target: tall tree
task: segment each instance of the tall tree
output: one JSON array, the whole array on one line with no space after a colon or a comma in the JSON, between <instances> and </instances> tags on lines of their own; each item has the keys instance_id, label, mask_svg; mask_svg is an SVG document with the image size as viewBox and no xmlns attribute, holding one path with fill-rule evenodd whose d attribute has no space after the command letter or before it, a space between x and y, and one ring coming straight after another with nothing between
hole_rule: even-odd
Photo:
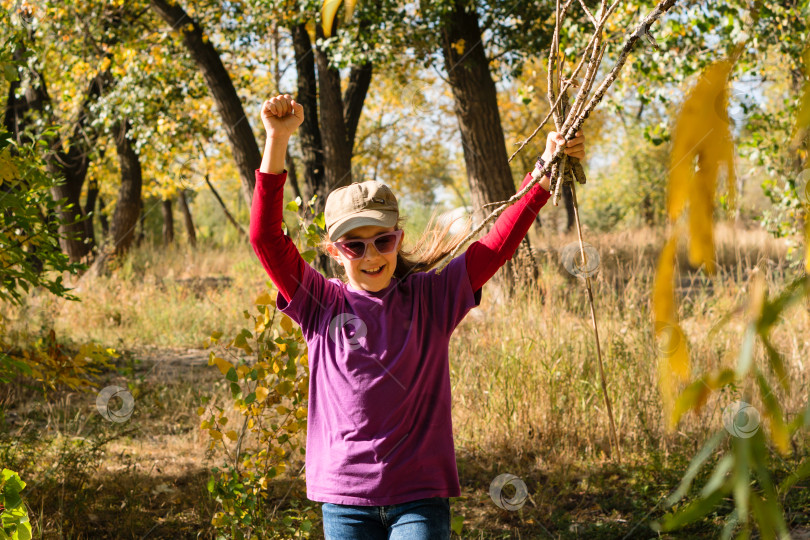
<instances>
[{"instance_id":1,"label":"tall tree","mask_svg":"<svg viewBox=\"0 0 810 540\"><path fill-rule=\"evenodd\" d=\"M230 143L242 183L242 194L249 208L251 204L255 179L254 172L261 160L259 149L249 120L229 74L222 61L218 52L198 21L191 17L179 3L168 0L151 0L151 5L155 12L174 30L181 32L184 45L197 64L205 80L218 109Z\"/></svg>"}]
</instances>

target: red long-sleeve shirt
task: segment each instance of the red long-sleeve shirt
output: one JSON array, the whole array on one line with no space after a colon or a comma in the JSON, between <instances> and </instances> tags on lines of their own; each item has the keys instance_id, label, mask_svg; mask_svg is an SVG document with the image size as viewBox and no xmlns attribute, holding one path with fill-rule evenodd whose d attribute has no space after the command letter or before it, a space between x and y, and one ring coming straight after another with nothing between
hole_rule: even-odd
<instances>
[{"instance_id":1,"label":"red long-sleeve shirt","mask_svg":"<svg viewBox=\"0 0 810 540\"><path fill-rule=\"evenodd\" d=\"M292 240L281 231L283 208L283 187L286 180L286 171L278 174L263 173L256 169L256 181L251 211L250 241L261 263L284 298L289 302L302 280L305 263ZM550 193L541 187L538 183L523 197L500 215L489 232L479 240L469 246L466 253L466 265L473 291L478 291L514 253L540 210L550 197ZM524 179L520 189L524 188L531 178L530 172Z\"/></svg>"}]
</instances>

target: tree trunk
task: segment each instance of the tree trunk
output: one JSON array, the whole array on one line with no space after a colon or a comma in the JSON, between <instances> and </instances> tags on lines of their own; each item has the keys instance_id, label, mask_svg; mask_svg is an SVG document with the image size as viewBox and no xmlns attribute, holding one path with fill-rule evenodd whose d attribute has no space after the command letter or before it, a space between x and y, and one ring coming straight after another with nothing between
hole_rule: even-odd
<instances>
[{"instance_id":1,"label":"tree trunk","mask_svg":"<svg viewBox=\"0 0 810 540\"><path fill-rule=\"evenodd\" d=\"M98 214L103 236L105 237L109 235L109 226L107 218L104 212L105 204L103 198L99 196L98 199Z\"/></svg>"},{"instance_id":2,"label":"tree trunk","mask_svg":"<svg viewBox=\"0 0 810 540\"><path fill-rule=\"evenodd\" d=\"M115 139L121 175L121 184L119 190L119 195L112 221L111 232L115 255L120 255L128 251L135 237L134 233L142 208L141 194L142 184L142 173L139 158L126 135L128 127L127 122L123 121L116 126L116 134Z\"/></svg>"},{"instance_id":3,"label":"tree trunk","mask_svg":"<svg viewBox=\"0 0 810 540\"><path fill-rule=\"evenodd\" d=\"M96 210L95 211L99 190L97 181L93 180L88 186L84 213L89 216L85 223L85 234L86 238L89 238L94 245L96 244L93 227L93 223Z\"/></svg>"},{"instance_id":4,"label":"tree trunk","mask_svg":"<svg viewBox=\"0 0 810 540\"><path fill-rule=\"evenodd\" d=\"M329 66L329 60L326 52L315 46L315 59L318 71L318 88L320 111L321 129L325 170L325 180L327 192L352 183L351 160L352 154L348 139L343 104L339 71L335 68Z\"/></svg>"},{"instance_id":5,"label":"tree trunk","mask_svg":"<svg viewBox=\"0 0 810 540\"><path fill-rule=\"evenodd\" d=\"M343 114L347 132L347 139L349 148L353 155L353 149L355 138L357 128L364 103L372 77L372 66L369 61L359 66L354 66L350 71L348 83L343 99L344 107Z\"/></svg>"},{"instance_id":6,"label":"tree trunk","mask_svg":"<svg viewBox=\"0 0 810 540\"><path fill-rule=\"evenodd\" d=\"M92 217L88 218L80 200L82 188L88 168L90 150L98 135L94 129L88 128L90 107L112 82L109 67L108 70L93 77L87 85L73 130L67 141L68 152L63 151L63 140L49 139L51 149L47 165L50 172L65 179L63 183L50 189L54 200L65 199L65 203L58 208L60 223L60 245L71 262L77 262L89 254L95 246L92 230ZM26 114L35 110L41 115L46 123L54 124L58 122L48 108L51 102L44 76L34 68L28 68L29 77L18 73L19 80L11 82L5 110L4 125L19 143L25 142ZM25 88L21 98L17 97L22 80L29 80L33 83ZM18 48L13 52L15 59L23 59L25 48Z\"/></svg>"},{"instance_id":7,"label":"tree trunk","mask_svg":"<svg viewBox=\"0 0 810 540\"><path fill-rule=\"evenodd\" d=\"M202 73L223 121L241 179L243 197L250 209L255 179L255 170L261 162L261 155L248 118L228 72L224 66L218 53L209 39L204 39L203 28L174 0L151 0L151 6L173 29L182 32L183 42Z\"/></svg>"},{"instance_id":8,"label":"tree trunk","mask_svg":"<svg viewBox=\"0 0 810 540\"><path fill-rule=\"evenodd\" d=\"M328 194L334 189L352 183L351 165L352 149L357 127L372 75L372 65L368 63L352 67L345 96L341 95L340 75L337 69L329 67L329 60L325 52L313 46L304 24L291 28L298 75L298 100L307 111L304 122L299 129L299 141L302 155L303 173L302 199L306 201L317 195L314 210L316 214L323 211ZM320 252L315 262L316 267L328 275L336 275L339 269L332 259ZM303 212L304 219L315 217ZM317 64L317 79L315 70Z\"/></svg>"},{"instance_id":9,"label":"tree trunk","mask_svg":"<svg viewBox=\"0 0 810 540\"><path fill-rule=\"evenodd\" d=\"M172 203L171 199L163 199L161 205L163 220L163 236L164 246L168 246L174 241L174 227L172 211Z\"/></svg>"},{"instance_id":10,"label":"tree trunk","mask_svg":"<svg viewBox=\"0 0 810 540\"><path fill-rule=\"evenodd\" d=\"M315 206L316 213L323 210L326 196L324 178L324 159L319 120L318 101L317 96L318 92L313 53L310 37L303 23L292 28L292 34L297 70L297 101L302 104L306 112L303 123L298 129L298 138L301 151L303 167L303 201L311 200L314 195L318 195Z\"/></svg>"},{"instance_id":11,"label":"tree trunk","mask_svg":"<svg viewBox=\"0 0 810 540\"><path fill-rule=\"evenodd\" d=\"M459 125L475 220L479 223L486 217L481 209L484 204L506 200L515 193L516 187L510 171L504 137L499 114L496 89L485 53L477 14L473 8L467 13L461 0L456 0L454 11L445 18L441 31L441 45L449 81L453 93L456 113ZM515 276L532 282L537 276L537 269L530 251L526 249L527 242L521 242L512 260L507 263L499 274L509 290L515 285Z\"/></svg>"},{"instance_id":12,"label":"tree trunk","mask_svg":"<svg viewBox=\"0 0 810 540\"><path fill-rule=\"evenodd\" d=\"M178 202L182 215L189 243L194 248L196 248L196 232L186 196L185 190L180 190L178 198Z\"/></svg>"}]
</instances>

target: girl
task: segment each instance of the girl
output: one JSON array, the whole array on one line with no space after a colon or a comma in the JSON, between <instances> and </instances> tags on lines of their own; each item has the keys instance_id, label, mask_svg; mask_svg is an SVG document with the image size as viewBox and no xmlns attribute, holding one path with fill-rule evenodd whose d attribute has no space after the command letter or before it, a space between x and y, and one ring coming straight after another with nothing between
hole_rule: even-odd
<instances>
[{"instance_id":1,"label":"girl","mask_svg":"<svg viewBox=\"0 0 810 540\"><path fill-rule=\"evenodd\" d=\"M511 256L549 196L549 177L544 177L530 192L500 215L491 231L450 262L440 274L430 270L461 242L463 232L445 241L448 226L423 236L418 254L402 250L404 236L396 198L387 186L373 181L352 184L330 192L325 205L326 250L345 270L347 281L326 278L304 262L290 238L282 233L283 188L286 177L284 161L288 140L303 120L304 108L286 93L264 102L261 115L268 136L261 165L258 169L251 212L250 241L260 261L279 290L276 306L300 325L308 346L310 372L306 456L307 497L322 504L324 533L327 539L447 539L450 535L449 498L460 495L452 432L448 346L451 333L469 311L481 302L481 288ZM584 138L581 132L565 147L567 155L584 159ZM553 131L548 137L542 160L548 161L564 138ZM531 178L531 173L526 175L522 188Z\"/></svg>"}]
</instances>

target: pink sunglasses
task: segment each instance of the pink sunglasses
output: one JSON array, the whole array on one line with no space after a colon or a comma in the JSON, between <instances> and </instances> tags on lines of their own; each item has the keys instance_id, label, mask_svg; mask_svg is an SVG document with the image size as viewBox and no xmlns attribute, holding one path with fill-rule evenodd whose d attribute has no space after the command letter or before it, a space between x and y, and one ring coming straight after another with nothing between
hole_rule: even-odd
<instances>
[{"instance_id":1,"label":"pink sunglasses","mask_svg":"<svg viewBox=\"0 0 810 540\"><path fill-rule=\"evenodd\" d=\"M377 251L381 254L387 254L393 252L396 248L404 231L400 229L395 231L385 232L367 239L355 239L333 242L336 247L349 259L359 259L364 257L367 249L368 244L373 243Z\"/></svg>"}]
</instances>

